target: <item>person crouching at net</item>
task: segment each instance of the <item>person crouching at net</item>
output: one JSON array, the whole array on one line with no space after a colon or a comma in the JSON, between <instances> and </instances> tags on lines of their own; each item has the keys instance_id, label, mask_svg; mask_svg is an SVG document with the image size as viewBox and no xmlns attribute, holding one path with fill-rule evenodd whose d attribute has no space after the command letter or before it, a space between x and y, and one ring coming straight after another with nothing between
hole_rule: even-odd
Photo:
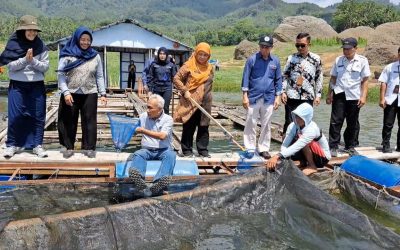
<instances>
[{"instance_id":1,"label":"person crouching at net","mask_svg":"<svg viewBox=\"0 0 400 250\"><path fill-rule=\"evenodd\" d=\"M172 117L164 113L164 100L159 94L151 94L147 103L147 112L142 113L139 118L141 126L136 129L136 133L142 133L142 140L141 142L142 148L134 153L129 169L129 176L132 180L136 188L140 191L144 190L147 187L145 181L145 174L148 160L161 160L161 164L160 168L154 177L153 185L150 189L153 195L158 195L167 189L176 161L176 154L172 148L172 133L173 121Z\"/></svg>"},{"instance_id":2,"label":"person crouching at net","mask_svg":"<svg viewBox=\"0 0 400 250\"><path fill-rule=\"evenodd\" d=\"M275 168L279 159L291 157L292 160L300 160L300 167L305 175L310 175L317 172L317 168L320 168L327 164L331 157L328 142L322 131L314 121L312 121L313 115L313 109L311 105L307 103L303 103L296 108L292 113L293 122L289 126L287 130L286 136L282 144L280 152L272 157L266 164L267 168L270 170L276 169Z\"/></svg>"}]
</instances>

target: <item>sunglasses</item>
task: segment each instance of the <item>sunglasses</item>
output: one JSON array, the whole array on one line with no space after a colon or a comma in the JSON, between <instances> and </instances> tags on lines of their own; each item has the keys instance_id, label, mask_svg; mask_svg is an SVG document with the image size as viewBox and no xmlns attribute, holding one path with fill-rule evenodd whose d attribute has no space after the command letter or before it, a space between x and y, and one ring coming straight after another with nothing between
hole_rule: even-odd
<instances>
[{"instance_id":1,"label":"sunglasses","mask_svg":"<svg viewBox=\"0 0 400 250\"><path fill-rule=\"evenodd\" d=\"M295 47L298 48L304 48L308 45L306 44L295 44Z\"/></svg>"},{"instance_id":2,"label":"sunglasses","mask_svg":"<svg viewBox=\"0 0 400 250\"><path fill-rule=\"evenodd\" d=\"M259 46L263 49L271 48L272 46L265 45L261 45Z\"/></svg>"}]
</instances>

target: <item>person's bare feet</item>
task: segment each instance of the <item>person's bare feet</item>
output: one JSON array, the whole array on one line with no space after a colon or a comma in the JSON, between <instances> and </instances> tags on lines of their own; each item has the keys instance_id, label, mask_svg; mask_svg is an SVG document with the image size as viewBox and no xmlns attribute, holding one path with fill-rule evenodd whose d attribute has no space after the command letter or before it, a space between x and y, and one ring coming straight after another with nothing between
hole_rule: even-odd
<instances>
[{"instance_id":1,"label":"person's bare feet","mask_svg":"<svg viewBox=\"0 0 400 250\"><path fill-rule=\"evenodd\" d=\"M305 168L301 171L307 176L309 176L317 172L317 168L308 166L308 167Z\"/></svg>"}]
</instances>

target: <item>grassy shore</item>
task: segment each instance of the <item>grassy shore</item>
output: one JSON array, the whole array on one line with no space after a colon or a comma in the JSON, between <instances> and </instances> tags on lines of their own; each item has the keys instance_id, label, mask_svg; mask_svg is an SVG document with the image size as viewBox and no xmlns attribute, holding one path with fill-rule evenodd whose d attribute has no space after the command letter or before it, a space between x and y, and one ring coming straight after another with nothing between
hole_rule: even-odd
<instances>
[{"instance_id":1,"label":"grassy shore","mask_svg":"<svg viewBox=\"0 0 400 250\"><path fill-rule=\"evenodd\" d=\"M215 77L213 90L217 92L224 92L241 93L240 89L243 69L246 60L234 60L233 58L235 46L224 46L220 47L212 47L212 58L219 60L221 66L219 71L215 72ZM322 41L318 40L313 41L311 49L314 52L320 55L323 61L324 73L324 94L327 90L327 85L329 78L329 71L333 61L336 56L341 55L340 42L335 39L331 39ZM119 73L120 64L119 57L119 53L108 53L107 56L108 79L111 87L118 87L120 78ZM282 67L284 66L287 56L295 52L296 50L292 43L278 43L273 50L272 53L276 55L280 58ZM56 72L58 61L57 51L50 51L50 70L46 73L45 82L57 82L57 74ZM377 102L379 99L379 86L370 86L368 97L368 102ZM8 80L7 71L0 76L0 80L6 81ZM359 47L362 51L366 44L366 40L361 40ZM2 51L5 44L0 42L0 51Z\"/></svg>"},{"instance_id":2,"label":"grassy shore","mask_svg":"<svg viewBox=\"0 0 400 250\"><path fill-rule=\"evenodd\" d=\"M234 60L233 58L235 46L225 46L221 47L212 47L212 58L219 59L221 66L220 71L216 71L213 89L218 92L224 92L241 93L241 81L245 60ZM323 97L326 95L329 78L329 72L334 59L342 53L341 45L339 41L334 39L319 41L319 40L312 42L311 51L320 55L323 61L324 81ZM289 55L297 51L292 43L278 43L273 50L272 53L278 56L281 62L282 70L288 56ZM368 95L368 102L379 102L379 86L370 83ZM360 40L359 44L359 48L362 52L366 45L366 40Z\"/></svg>"}]
</instances>

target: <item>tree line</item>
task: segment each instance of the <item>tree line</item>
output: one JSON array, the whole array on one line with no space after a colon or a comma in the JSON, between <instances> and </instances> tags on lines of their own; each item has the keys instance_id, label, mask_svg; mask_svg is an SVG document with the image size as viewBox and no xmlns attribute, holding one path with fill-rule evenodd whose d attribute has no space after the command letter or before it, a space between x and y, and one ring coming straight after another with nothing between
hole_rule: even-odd
<instances>
[{"instance_id":1,"label":"tree line","mask_svg":"<svg viewBox=\"0 0 400 250\"><path fill-rule=\"evenodd\" d=\"M400 13L398 9L394 5L388 4L382 4L372 1L345 0L337 6L337 10L333 15L333 26L336 30L336 31L340 32L346 29L361 26L368 26L374 28L379 25L384 23L398 21L400 20Z\"/></svg>"},{"instance_id":2,"label":"tree line","mask_svg":"<svg viewBox=\"0 0 400 250\"><path fill-rule=\"evenodd\" d=\"M176 25L164 24L160 22L144 24L146 26L192 46L201 41L206 41L212 45L235 45L245 39L252 41L257 41L259 35L264 34L271 33L277 24L283 20L283 16L278 13L273 14L269 13L265 13L256 17L230 18L222 17L219 21L203 22L186 21L178 22L175 21ZM371 0L366 1L358 0L345 0L336 6L336 10L330 16L325 13L319 13L317 16L325 19L339 32L349 28L360 26L366 26L375 27L383 23L396 21L400 21L400 10L393 5L378 3ZM40 35L43 40L47 42L55 41L71 34L79 25L85 25L93 29L114 22L111 20L103 20L100 22L93 20L78 21L67 17L53 17L39 16L38 19L43 32ZM0 17L0 41L6 41L18 25L18 17L11 17ZM305 4L303 8L308 7Z\"/></svg>"},{"instance_id":3,"label":"tree line","mask_svg":"<svg viewBox=\"0 0 400 250\"><path fill-rule=\"evenodd\" d=\"M62 17L58 18L50 17L39 16L38 18L39 26L42 31L39 35L45 42L55 41L64 37L71 35L75 29L81 25L85 25L91 28L98 27L95 23L90 21L82 22L78 22L73 20L69 18ZM0 18L0 41L6 41L15 30L18 27L19 17L9 17L7 18Z\"/></svg>"}]
</instances>

